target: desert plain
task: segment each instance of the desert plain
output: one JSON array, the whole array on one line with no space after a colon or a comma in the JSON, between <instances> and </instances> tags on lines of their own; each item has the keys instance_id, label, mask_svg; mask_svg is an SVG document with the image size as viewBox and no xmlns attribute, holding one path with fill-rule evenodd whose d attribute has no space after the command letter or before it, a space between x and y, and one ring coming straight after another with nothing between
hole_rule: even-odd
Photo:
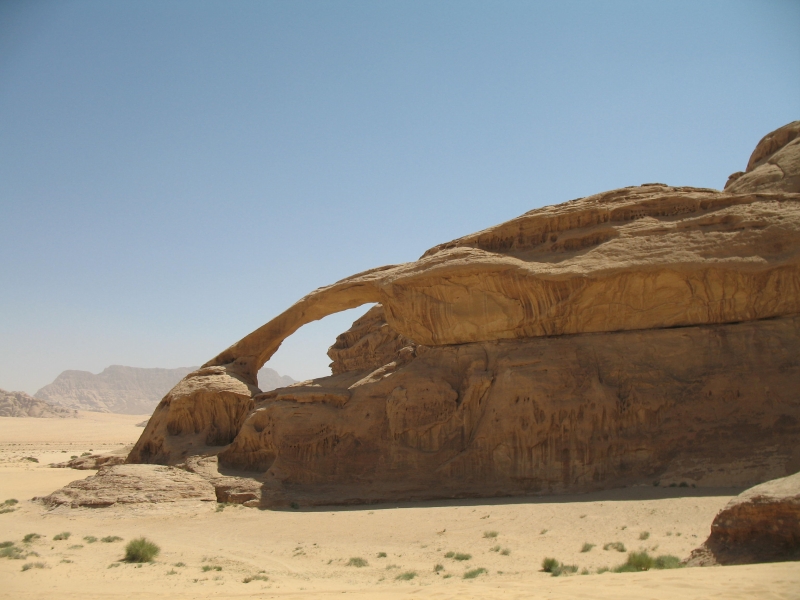
<instances>
[{"instance_id":1,"label":"desert plain","mask_svg":"<svg viewBox=\"0 0 800 600\"><path fill-rule=\"evenodd\" d=\"M640 486L569 496L492 498L268 510L198 501L88 508L59 507L51 510L31 498L48 494L67 483L96 473L47 466L84 453L121 453L139 438L143 416L81 412L78 419L0 418L0 500L18 499L13 511L0 514L0 538L39 555L19 560L0 559L0 598L54 598L342 598L596 598L600 599L739 598L790 599L800 597L800 570L796 562L655 570L638 573L597 572L624 563L627 554L602 546L620 541L628 551L645 549L652 555L673 555L683 559L707 537L713 517L742 489ZM153 563L131 564L122 561L126 541L143 536L158 544L161 551ZM545 556L579 567L576 574L554 577L540 570ZM465 572L486 569L473 579L464 579ZM448 552L471 556L465 560L444 557ZM22 540L31 532L42 536L26 544ZM360 568L349 564L354 557L368 563ZM42 562L45 568L23 568L24 564ZM115 536L123 540L103 543L102 538ZM68 539L54 540L62 532L70 532ZM595 545L583 553L585 544Z\"/></svg>"}]
</instances>

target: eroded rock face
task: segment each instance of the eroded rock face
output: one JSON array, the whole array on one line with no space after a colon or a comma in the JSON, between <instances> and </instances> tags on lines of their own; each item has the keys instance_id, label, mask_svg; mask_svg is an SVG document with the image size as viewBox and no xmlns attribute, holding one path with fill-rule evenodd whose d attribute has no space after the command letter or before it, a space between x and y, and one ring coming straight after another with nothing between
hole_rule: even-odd
<instances>
[{"instance_id":1,"label":"eroded rock face","mask_svg":"<svg viewBox=\"0 0 800 600\"><path fill-rule=\"evenodd\" d=\"M792 560L800 560L800 472L790 476L766 482L747 490L731 501L714 519L709 537L701 548L693 552L688 564L703 566L717 564L729 565Z\"/></svg>"},{"instance_id":2,"label":"eroded rock face","mask_svg":"<svg viewBox=\"0 0 800 600\"><path fill-rule=\"evenodd\" d=\"M796 162L792 124L761 141L747 170L724 191L650 184L617 190L529 212L517 219L433 248L416 262L367 271L313 292L189 376L162 400L128 461L179 464L194 456L219 455L218 475L255 480L262 504L280 504L299 497L306 503L581 491L669 477L710 485L748 485L786 474L800 433L800 189L791 174ZM329 349L334 375L261 394L254 376L287 336L305 323L357 305L379 302ZM779 165L785 177L752 179L763 165Z\"/></svg>"},{"instance_id":3,"label":"eroded rock face","mask_svg":"<svg viewBox=\"0 0 800 600\"><path fill-rule=\"evenodd\" d=\"M79 416L76 410L54 405L29 395L23 392L11 392L0 389L0 417L26 417L49 418L73 418Z\"/></svg>"},{"instance_id":4,"label":"eroded rock face","mask_svg":"<svg viewBox=\"0 0 800 600\"><path fill-rule=\"evenodd\" d=\"M173 502L185 500L216 501L215 489L207 480L200 476L175 467L138 464L131 464L101 467L97 474L86 479L75 481L45 497L38 499L46 505L51 507L67 505L73 508L81 507L98 508L111 506L115 504L131 504Z\"/></svg>"}]
</instances>

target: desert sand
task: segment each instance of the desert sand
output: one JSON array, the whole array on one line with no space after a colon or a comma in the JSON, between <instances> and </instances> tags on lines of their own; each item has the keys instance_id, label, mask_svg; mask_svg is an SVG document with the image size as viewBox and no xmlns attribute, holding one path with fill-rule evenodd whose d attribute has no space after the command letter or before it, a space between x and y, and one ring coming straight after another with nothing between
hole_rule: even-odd
<instances>
[{"instance_id":1,"label":"desert sand","mask_svg":"<svg viewBox=\"0 0 800 600\"><path fill-rule=\"evenodd\" d=\"M48 464L87 452L118 452L140 437L142 416L81 412L79 419L0 418L0 500L18 498L17 510L0 515L0 537L39 554L22 560L0 559L0 597L5 598L336 598L572 598L658 599L677 598L800 598L800 569L796 563L682 569L622 574L596 572L623 563L627 554L603 549L605 543L621 541L628 550L647 549L652 555L669 554L684 558L707 537L712 519L741 488L656 488L645 486L582 495L465 500L286 510L264 510L197 501L90 509L61 507L50 511L30 498L45 495L73 480L90 476L95 472L48 468ZM155 562L141 566L121 562L126 541L143 535L162 548ZM545 556L579 566L578 574L555 578L539 570ZM84 537L120 536L123 542L84 541ZM444 557L448 551L473 555L463 562ZM462 579L465 572L479 567L487 570L474 579ZM23 564L42 561L47 567L22 571ZM346 565L355 556L369 563L361 568ZM43 537L23 545L22 537L35 532ZM412 580L395 579L410 570L417 573ZM65 530L72 534L66 541L52 539ZM257 575L268 578L244 583L243 579ZM580 552L586 542L596 544L589 552Z\"/></svg>"}]
</instances>

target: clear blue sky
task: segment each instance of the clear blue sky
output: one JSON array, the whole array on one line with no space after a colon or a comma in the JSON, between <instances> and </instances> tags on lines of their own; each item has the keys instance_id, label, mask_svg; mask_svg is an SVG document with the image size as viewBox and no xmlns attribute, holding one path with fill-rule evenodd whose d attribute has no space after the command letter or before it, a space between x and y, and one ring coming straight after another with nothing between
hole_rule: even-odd
<instances>
[{"instance_id":1,"label":"clear blue sky","mask_svg":"<svg viewBox=\"0 0 800 600\"><path fill-rule=\"evenodd\" d=\"M659 2L398 2L2 1L0 12L0 388L33 392L67 368L98 372L110 364L171 367L201 364L314 289L370 267L414 260L430 246L517 216L527 210L622 186L653 182L721 188L731 172L743 169L756 142L766 133L800 116L800 2L780 0ZM268 366L297 378L328 374L326 349L363 309L307 326L287 341Z\"/></svg>"}]
</instances>

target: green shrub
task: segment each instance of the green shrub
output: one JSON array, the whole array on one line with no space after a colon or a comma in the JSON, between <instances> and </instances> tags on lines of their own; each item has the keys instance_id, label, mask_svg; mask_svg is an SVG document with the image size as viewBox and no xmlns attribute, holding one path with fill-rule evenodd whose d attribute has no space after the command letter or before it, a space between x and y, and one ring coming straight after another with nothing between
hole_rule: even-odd
<instances>
[{"instance_id":1,"label":"green shrub","mask_svg":"<svg viewBox=\"0 0 800 600\"><path fill-rule=\"evenodd\" d=\"M580 552L585 553L591 551L595 545L587 542L585 543L584 543L580 551Z\"/></svg>"},{"instance_id":2,"label":"green shrub","mask_svg":"<svg viewBox=\"0 0 800 600\"><path fill-rule=\"evenodd\" d=\"M184 564L186 563L180 562L172 564L175 567L183 567L187 566Z\"/></svg>"},{"instance_id":3,"label":"green shrub","mask_svg":"<svg viewBox=\"0 0 800 600\"><path fill-rule=\"evenodd\" d=\"M457 561L466 561L471 559L472 555L468 553L455 553L452 558Z\"/></svg>"},{"instance_id":4,"label":"green shrub","mask_svg":"<svg viewBox=\"0 0 800 600\"><path fill-rule=\"evenodd\" d=\"M89 544L97 542L98 540L99 539L94 536L86 536L82 539Z\"/></svg>"},{"instance_id":5,"label":"green shrub","mask_svg":"<svg viewBox=\"0 0 800 600\"><path fill-rule=\"evenodd\" d=\"M681 561L678 557L671 555L661 555L656 557L654 561L654 569L668 569L681 568L682 566Z\"/></svg>"},{"instance_id":6,"label":"green shrub","mask_svg":"<svg viewBox=\"0 0 800 600\"><path fill-rule=\"evenodd\" d=\"M257 575L246 577L241 581L244 583L248 583L252 581L268 581L269 579L267 576L258 574Z\"/></svg>"},{"instance_id":7,"label":"green shrub","mask_svg":"<svg viewBox=\"0 0 800 600\"><path fill-rule=\"evenodd\" d=\"M472 579L478 577L480 574L487 573L487 570L483 568L475 568L464 573L463 578L466 579Z\"/></svg>"},{"instance_id":8,"label":"green shrub","mask_svg":"<svg viewBox=\"0 0 800 600\"><path fill-rule=\"evenodd\" d=\"M506 556L510 555L510 549L506 548L504 548L500 553L501 555Z\"/></svg>"},{"instance_id":9,"label":"green shrub","mask_svg":"<svg viewBox=\"0 0 800 600\"><path fill-rule=\"evenodd\" d=\"M380 552L377 554L377 558L383 558L387 557L387 554L384 552Z\"/></svg>"},{"instance_id":10,"label":"green shrub","mask_svg":"<svg viewBox=\"0 0 800 600\"><path fill-rule=\"evenodd\" d=\"M639 534L639 540L646 540L650 537L650 533L648 531L644 531Z\"/></svg>"},{"instance_id":11,"label":"green shrub","mask_svg":"<svg viewBox=\"0 0 800 600\"><path fill-rule=\"evenodd\" d=\"M83 548L83 545L77 544L75 545L70 545L68 549L74 550Z\"/></svg>"},{"instance_id":12,"label":"green shrub","mask_svg":"<svg viewBox=\"0 0 800 600\"><path fill-rule=\"evenodd\" d=\"M647 552L644 551L640 552L632 552L628 554L627 561L613 570L616 572L633 572L646 571L650 569L654 566L654 562L653 558L649 556Z\"/></svg>"},{"instance_id":13,"label":"green shrub","mask_svg":"<svg viewBox=\"0 0 800 600\"><path fill-rule=\"evenodd\" d=\"M23 542L26 543L30 543L36 540L41 538L41 535L40 535L36 533L28 533L30 534L26 534L23 538Z\"/></svg>"},{"instance_id":14,"label":"green shrub","mask_svg":"<svg viewBox=\"0 0 800 600\"><path fill-rule=\"evenodd\" d=\"M3 505L8 506L13 506L19 503L18 502L18 501L19 500L11 498L13 499L8 499L3 502Z\"/></svg>"},{"instance_id":15,"label":"green shrub","mask_svg":"<svg viewBox=\"0 0 800 600\"><path fill-rule=\"evenodd\" d=\"M359 567L359 568L368 566L368 561L360 557L353 557L348 560L347 566Z\"/></svg>"},{"instance_id":16,"label":"green shrub","mask_svg":"<svg viewBox=\"0 0 800 600\"><path fill-rule=\"evenodd\" d=\"M558 567L560 565L559 561L554 558L548 558L543 559L542 564L542 571L547 572L552 572L554 568Z\"/></svg>"},{"instance_id":17,"label":"green shrub","mask_svg":"<svg viewBox=\"0 0 800 600\"><path fill-rule=\"evenodd\" d=\"M0 549L14 546L14 542L12 541L5 541L0 543Z\"/></svg>"},{"instance_id":18,"label":"green shrub","mask_svg":"<svg viewBox=\"0 0 800 600\"><path fill-rule=\"evenodd\" d=\"M118 536L107 536L100 539L101 542L110 543L121 541L124 539Z\"/></svg>"},{"instance_id":19,"label":"green shrub","mask_svg":"<svg viewBox=\"0 0 800 600\"><path fill-rule=\"evenodd\" d=\"M484 538L488 538L490 539L495 538L498 536L498 532L493 530L491 531L486 531L482 534Z\"/></svg>"},{"instance_id":20,"label":"green shrub","mask_svg":"<svg viewBox=\"0 0 800 600\"><path fill-rule=\"evenodd\" d=\"M0 549L0 558L19 559L27 558L25 557L28 556L24 554L21 549L13 545L11 546L6 546Z\"/></svg>"},{"instance_id":21,"label":"green shrub","mask_svg":"<svg viewBox=\"0 0 800 600\"><path fill-rule=\"evenodd\" d=\"M415 571L408 571L403 573L402 573L395 577L395 580L407 581L413 579L418 575Z\"/></svg>"},{"instance_id":22,"label":"green shrub","mask_svg":"<svg viewBox=\"0 0 800 600\"><path fill-rule=\"evenodd\" d=\"M610 570L607 566L605 566L597 569L597 573L600 574L607 572Z\"/></svg>"},{"instance_id":23,"label":"green shrub","mask_svg":"<svg viewBox=\"0 0 800 600\"><path fill-rule=\"evenodd\" d=\"M143 537L131 541L126 545L125 552L125 556L124 560L127 562L134 562L139 563L150 562L159 554L160 549L157 545Z\"/></svg>"},{"instance_id":24,"label":"green shrub","mask_svg":"<svg viewBox=\"0 0 800 600\"><path fill-rule=\"evenodd\" d=\"M433 569L435 573L439 573L440 571L444 570L444 566L441 564L436 564Z\"/></svg>"},{"instance_id":25,"label":"green shrub","mask_svg":"<svg viewBox=\"0 0 800 600\"><path fill-rule=\"evenodd\" d=\"M501 546L499 545L497 545L491 548L490 549L491 552L499 552L501 548Z\"/></svg>"},{"instance_id":26,"label":"green shrub","mask_svg":"<svg viewBox=\"0 0 800 600\"><path fill-rule=\"evenodd\" d=\"M611 549L615 550L619 552L625 552L626 548L624 544L620 542L614 542L610 543L606 543L603 547L604 550L608 550Z\"/></svg>"},{"instance_id":27,"label":"green shrub","mask_svg":"<svg viewBox=\"0 0 800 600\"><path fill-rule=\"evenodd\" d=\"M53 539L57 541L66 540L70 537L71 533L69 532L63 532L54 536Z\"/></svg>"},{"instance_id":28,"label":"green shrub","mask_svg":"<svg viewBox=\"0 0 800 600\"><path fill-rule=\"evenodd\" d=\"M217 565L205 565L202 567L202 571L205 572L214 571L218 571L218 572L222 570L222 567Z\"/></svg>"},{"instance_id":29,"label":"green shrub","mask_svg":"<svg viewBox=\"0 0 800 600\"><path fill-rule=\"evenodd\" d=\"M26 571L33 568L40 569L46 568L48 566L43 562L36 562L32 563L27 563L22 566L22 571Z\"/></svg>"},{"instance_id":30,"label":"green shrub","mask_svg":"<svg viewBox=\"0 0 800 600\"><path fill-rule=\"evenodd\" d=\"M578 569L577 565L570 565L560 564L552 570L551 574L554 578L562 575L577 573Z\"/></svg>"}]
</instances>

